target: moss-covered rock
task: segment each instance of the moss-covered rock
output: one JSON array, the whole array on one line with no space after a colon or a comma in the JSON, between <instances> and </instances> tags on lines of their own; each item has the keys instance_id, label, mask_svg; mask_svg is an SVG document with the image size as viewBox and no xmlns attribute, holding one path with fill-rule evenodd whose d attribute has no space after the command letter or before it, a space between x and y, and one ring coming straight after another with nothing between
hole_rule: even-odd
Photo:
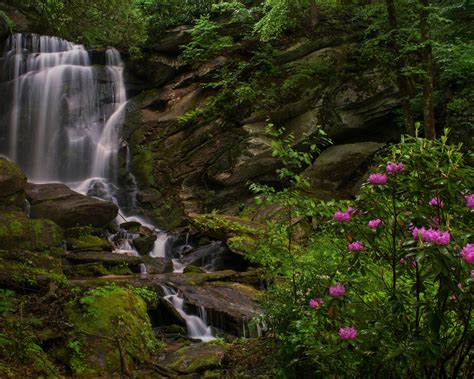
<instances>
[{"instance_id":1,"label":"moss-covered rock","mask_svg":"<svg viewBox=\"0 0 474 379\"><path fill-rule=\"evenodd\" d=\"M7 249L22 249L34 251L46 250L52 247L56 247L60 246L63 240L63 232L55 223L49 220L39 219L34 220L30 219L22 212L8 212L4 213L0 213L0 247Z\"/></svg>"},{"instance_id":2,"label":"moss-covered rock","mask_svg":"<svg viewBox=\"0 0 474 379\"><path fill-rule=\"evenodd\" d=\"M18 290L35 290L48 288L50 283L54 283L58 285L63 285L66 281L65 275L63 275L59 251L51 251L38 253L21 250L4 251L0 249L0 287Z\"/></svg>"},{"instance_id":3,"label":"moss-covered rock","mask_svg":"<svg viewBox=\"0 0 474 379\"><path fill-rule=\"evenodd\" d=\"M185 274L188 273L205 273L205 271L201 268L197 266L191 265L189 265L185 267L183 271Z\"/></svg>"},{"instance_id":4,"label":"moss-covered rock","mask_svg":"<svg viewBox=\"0 0 474 379\"><path fill-rule=\"evenodd\" d=\"M144 237L139 237L133 240L133 244L136 249L140 255L148 255L153 248L155 240L157 239L157 235L152 235Z\"/></svg>"},{"instance_id":5,"label":"moss-covered rock","mask_svg":"<svg viewBox=\"0 0 474 379\"><path fill-rule=\"evenodd\" d=\"M107 240L94 235L82 235L77 238L67 238L67 246L69 250L76 251L112 251L112 244Z\"/></svg>"},{"instance_id":6,"label":"moss-covered rock","mask_svg":"<svg viewBox=\"0 0 474 379\"><path fill-rule=\"evenodd\" d=\"M128 373L138 365L149 361L158 344L155 338L147 312L147 306L142 298L130 290L118 287L112 284L87 291L76 303L69 305L66 311L69 320L74 326L69 337L68 346L71 352L69 362L71 368L75 375L82 377L92 377L99 376L103 372L111 373L115 372Z\"/></svg>"},{"instance_id":7,"label":"moss-covered rock","mask_svg":"<svg viewBox=\"0 0 474 379\"><path fill-rule=\"evenodd\" d=\"M15 165L11 161L1 158L0 159L0 202L1 198L9 196L16 193L24 191L26 185L27 179L24 173Z\"/></svg>"},{"instance_id":8,"label":"moss-covered rock","mask_svg":"<svg viewBox=\"0 0 474 379\"><path fill-rule=\"evenodd\" d=\"M169 368L183 374L203 373L207 370L219 368L222 364L225 352L225 346L217 344L207 344L201 343L188 346L185 346L165 357L163 364Z\"/></svg>"}]
</instances>

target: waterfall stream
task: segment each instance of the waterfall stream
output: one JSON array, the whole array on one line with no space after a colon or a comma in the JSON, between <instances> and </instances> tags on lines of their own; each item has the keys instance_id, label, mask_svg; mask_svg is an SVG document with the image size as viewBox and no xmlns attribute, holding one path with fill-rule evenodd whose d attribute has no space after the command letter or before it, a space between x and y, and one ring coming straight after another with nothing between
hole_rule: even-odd
<instances>
[{"instance_id":1,"label":"waterfall stream","mask_svg":"<svg viewBox=\"0 0 474 379\"><path fill-rule=\"evenodd\" d=\"M120 189L118 183L118 153L124 143L120 137L127 101L123 73L124 68L119 52L111 47L105 51L106 68L93 65L87 50L82 46L54 37L18 33L10 36L6 44L3 59L3 74L0 90L5 96L0 108L0 152L19 165L26 173L30 181L38 183L61 182L80 193L113 202L120 207L117 195ZM184 301L171 288L165 287L166 299L173 304L187 323L189 336L206 341L212 339L212 334L205 321L205 311L201 311L201 318L183 311ZM150 253L150 257L165 257L168 235L137 216L123 217L123 211L116 223L135 220L156 234L157 239ZM115 248L116 253L138 255L131 241L138 236L123 229L109 237ZM126 168L129 188L122 189L129 195L128 206L134 207L137 189L134 176L129 172L130 158L127 146ZM184 265L174 258L175 272L182 272Z\"/></svg>"}]
</instances>

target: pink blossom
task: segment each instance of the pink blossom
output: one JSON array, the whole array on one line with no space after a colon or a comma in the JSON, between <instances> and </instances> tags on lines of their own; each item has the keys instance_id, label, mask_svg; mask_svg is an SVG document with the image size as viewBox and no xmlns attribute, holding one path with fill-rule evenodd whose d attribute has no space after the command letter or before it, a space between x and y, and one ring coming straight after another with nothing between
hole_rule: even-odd
<instances>
[{"instance_id":1,"label":"pink blossom","mask_svg":"<svg viewBox=\"0 0 474 379\"><path fill-rule=\"evenodd\" d=\"M343 340L353 340L357 338L357 331L355 327L341 327L339 330L339 335L342 341Z\"/></svg>"},{"instance_id":2,"label":"pink blossom","mask_svg":"<svg viewBox=\"0 0 474 379\"><path fill-rule=\"evenodd\" d=\"M324 303L324 301L320 298L314 298L309 300L309 307L313 309L316 309Z\"/></svg>"},{"instance_id":3,"label":"pink blossom","mask_svg":"<svg viewBox=\"0 0 474 379\"><path fill-rule=\"evenodd\" d=\"M407 263L407 261L403 258L401 258L399 262L400 265L406 265Z\"/></svg>"},{"instance_id":4,"label":"pink blossom","mask_svg":"<svg viewBox=\"0 0 474 379\"><path fill-rule=\"evenodd\" d=\"M402 173L404 170L404 164L400 162L401 163L395 163L391 162L387 164L386 168L386 172L390 174L390 175L394 175Z\"/></svg>"},{"instance_id":5,"label":"pink blossom","mask_svg":"<svg viewBox=\"0 0 474 379\"><path fill-rule=\"evenodd\" d=\"M413 227L412 232L413 238L416 240L420 240L424 242L431 243L438 245L448 245L450 241L450 235L448 231L444 232L440 230L431 228L427 229L423 227L419 228Z\"/></svg>"},{"instance_id":6,"label":"pink blossom","mask_svg":"<svg viewBox=\"0 0 474 379\"><path fill-rule=\"evenodd\" d=\"M468 244L461 250L460 254L463 259L468 263L470 264L474 262L474 244Z\"/></svg>"},{"instance_id":7,"label":"pink blossom","mask_svg":"<svg viewBox=\"0 0 474 379\"><path fill-rule=\"evenodd\" d=\"M361 251L365 248L364 247L363 243L359 241L357 241L350 243L347 247L349 251Z\"/></svg>"},{"instance_id":8,"label":"pink blossom","mask_svg":"<svg viewBox=\"0 0 474 379\"><path fill-rule=\"evenodd\" d=\"M474 278L474 269L470 271L470 276Z\"/></svg>"},{"instance_id":9,"label":"pink blossom","mask_svg":"<svg viewBox=\"0 0 474 379\"><path fill-rule=\"evenodd\" d=\"M335 221L342 222L346 222L350 221L351 216L349 212L336 211L333 216L333 218Z\"/></svg>"},{"instance_id":10,"label":"pink blossom","mask_svg":"<svg viewBox=\"0 0 474 379\"><path fill-rule=\"evenodd\" d=\"M465 200L466 198L466 206L472 209L474 208L474 194L464 196Z\"/></svg>"},{"instance_id":11,"label":"pink blossom","mask_svg":"<svg viewBox=\"0 0 474 379\"><path fill-rule=\"evenodd\" d=\"M373 219L368 222L368 227L372 229L376 229L382 224L382 220L380 219Z\"/></svg>"},{"instance_id":12,"label":"pink blossom","mask_svg":"<svg viewBox=\"0 0 474 379\"><path fill-rule=\"evenodd\" d=\"M431 199L429 203L430 206L436 206L440 208L442 208L444 207L444 203L441 198L437 197L435 197Z\"/></svg>"},{"instance_id":13,"label":"pink blossom","mask_svg":"<svg viewBox=\"0 0 474 379\"><path fill-rule=\"evenodd\" d=\"M384 174L376 173L374 173L369 175L369 183L375 185L383 185L387 184L387 176Z\"/></svg>"},{"instance_id":14,"label":"pink blossom","mask_svg":"<svg viewBox=\"0 0 474 379\"><path fill-rule=\"evenodd\" d=\"M417 262L416 261L412 261L411 263L411 267L414 268L418 267L417 266Z\"/></svg>"},{"instance_id":15,"label":"pink blossom","mask_svg":"<svg viewBox=\"0 0 474 379\"><path fill-rule=\"evenodd\" d=\"M441 222L440 218L438 217L433 217L432 220L433 224L439 226Z\"/></svg>"},{"instance_id":16,"label":"pink blossom","mask_svg":"<svg viewBox=\"0 0 474 379\"><path fill-rule=\"evenodd\" d=\"M330 287L329 290L329 295L332 297L340 297L344 296L346 292L346 288L340 283L336 283L335 286Z\"/></svg>"}]
</instances>

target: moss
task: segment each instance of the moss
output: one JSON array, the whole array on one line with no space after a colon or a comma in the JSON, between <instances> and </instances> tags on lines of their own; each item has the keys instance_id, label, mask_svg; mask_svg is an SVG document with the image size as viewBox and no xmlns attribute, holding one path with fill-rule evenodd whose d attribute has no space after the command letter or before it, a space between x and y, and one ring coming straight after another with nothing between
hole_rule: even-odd
<instances>
[{"instance_id":1,"label":"moss","mask_svg":"<svg viewBox=\"0 0 474 379\"><path fill-rule=\"evenodd\" d=\"M196 273L205 273L205 271L201 268L193 265L189 265L184 268L183 272L186 274L191 273L189 274Z\"/></svg>"},{"instance_id":2,"label":"moss","mask_svg":"<svg viewBox=\"0 0 474 379\"><path fill-rule=\"evenodd\" d=\"M100 236L102 229L98 228L95 228L91 226L84 226L80 227L75 227L69 228L65 230L65 237L68 238L79 238L83 236L87 236L91 235L96 236Z\"/></svg>"},{"instance_id":3,"label":"moss","mask_svg":"<svg viewBox=\"0 0 474 379\"><path fill-rule=\"evenodd\" d=\"M111 274L116 275L132 275L133 273L130 268L127 264L122 264L114 266L113 266L109 268L108 269Z\"/></svg>"},{"instance_id":4,"label":"moss","mask_svg":"<svg viewBox=\"0 0 474 379\"><path fill-rule=\"evenodd\" d=\"M212 369L218 368L221 364L224 354L225 346L206 344L185 346L173 353L166 365L171 369L179 372L185 374L197 373Z\"/></svg>"},{"instance_id":5,"label":"moss","mask_svg":"<svg viewBox=\"0 0 474 379\"><path fill-rule=\"evenodd\" d=\"M55 223L49 220L38 219L34 220L27 218L25 214L21 212L6 212L0 214L0 247L7 249L22 249L34 251L42 250L46 250L51 247L60 246L63 239L63 232Z\"/></svg>"},{"instance_id":6,"label":"moss","mask_svg":"<svg viewBox=\"0 0 474 379\"><path fill-rule=\"evenodd\" d=\"M66 284L66 279L61 269L61 262L60 258L45 252L39 253L24 251L0 251L0 286L6 288L27 290L28 289L47 288L50 282L56 283L57 285L62 286Z\"/></svg>"},{"instance_id":7,"label":"moss","mask_svg":"<svg viewBox=\"0 0 474 379\"><path fill-rule=\"evenodd\" d=\"M173 229L178 227L182 225L183 221L184 210L183 206L180 202L176 200L171 198L166 198L159 207L154 210L153 217L160 227L168 229Z\"/></svg>"},{"instance_id":8,"label":"moss","mask_svg":"<svg viewBox=\"0 0 474 379\"><path fill-rule=\"evenodd\" d=\"M94 235L82 235L77 238L71 238L67 239L67 244L69 248L75 251L82 251L86 250L91 251L112 251L111 243L107 240Z\"/></svg>"},{"instance_id":9,"label":"moss","mask_svg":"<svg viewBox=\"0 0 474 379\"><path fill-rule=\"evenodd\" d=\"M104 371L109 372L123 372L126 365L130 370L136 365L149 361L157 345L147 313L147 308L143 299L132 291L111 284L87 291L77 302L69 305L66 312L70 321L74 326L69 337L68 346L71 352L71 357L69 363L74 374L81 376L94 376Z\"/></svg>"},{"instance_id":10,"label":"moss","mask_svg":"<svg viewBox=\"0 0 474 379\"><path fill-rule=\"evenodd\" d=\"M142 146L139 146L135 153L132 163L133 171L140 185L145 187L154 186L156 187L156 181L153 174L154 169L153 167L154 165L153 154L151 150Z\"/></svg>"},{"instance_id":11,"label":"moss","mask_svg":"<svg viewBox=\"0 0 474 379\"><path fill-rule=\"evenodd\" d=\"M64 272L66 276L74 278L89 277L98 277L108 275L110 272L104 267L102 263L88 263L84 264L81 264L66 268Z\"/></svg>"}]
</instances>

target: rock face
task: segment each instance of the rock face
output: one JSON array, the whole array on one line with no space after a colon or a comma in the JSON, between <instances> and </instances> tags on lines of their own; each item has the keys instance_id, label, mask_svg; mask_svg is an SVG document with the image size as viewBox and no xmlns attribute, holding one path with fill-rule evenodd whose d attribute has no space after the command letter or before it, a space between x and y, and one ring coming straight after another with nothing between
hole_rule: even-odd
<instances>
[{"instance_id":1,"label":"rock face","mask_svg":"<svg viewBox=\"0 0 474 379\"><path fill-rule=\"evenodd\" d=\"M330 147L319 156L311 167L305 170L304 174L308 179L311 186L311 190L317 198L328 200L332 198L339 198L341 199L350 198L356 194L360 187L360 178L367 172L367 163L385 144L373 142L360 142L362 143L349 144L334 146Z\"/></svg>"},{"instance_id":2,"label":"rock face","mask_svg":"<svg viewBox=\"0 0 474 379\"><path fill-rule=\"evenodd\" d=\"M82 195L72 190L64 184L55 183L47 184L34 184L28 183L26 189L27 197L31 205L31 218L46 218L52 220L62 227L88 226L99 227L109 224L115 218L118 212L117 206L112 203L91 197Z\"/></svg>"},{"instance_id":3,"label":"rock face","mask_svg":"<svg viewBox=\"0 0 474 379\"><path fill-rule=\"evenodd\" d=\"M280 161L272 155L272 137L265 132L268 121L294 135L293 148L301 150L306 145L317 142L322 127L337 146L353 144L369 140L381 143L398 140L401 131L396 126L394 112L399 106L398 91L393 82L368 68L358 76L354 75L349 79L338 74L351 61L357 36L334 36L315 41L304 39L280 53L275 62L288 75L302 67L330 67L333 76L320 83L306 83L276 109L266 109L257 103L249 109L241 109L236 105L231 117L218 115L205 121L202 117L194 117L192 112L202 107L217 93L206 88L213 72L226 65L226 57L217 57L193 71L190 67L174 65L180 45L189 41L189 30L185 27L172 31L156 43L155 51L148 59L174 68L161 74L162 84L158 78L148 78L149 88L129 101L123 134L131 149L131 168L137 178L139 189L137 200L143 214L164 228L175 228L183 222L183 216L192 213L204 213L216 209L228 214L236 214L241 204L253 196L248 189L248 181L273 182L278 180L274 170L280 166ZM357 162L345 177L317 181L319 197L329 198L332 192L338 197L353 195L354 185L363 173L364 159L370 159L374 154L356 152ZM338 175L344 175L344 170L338 170Z\"/></svg>"}]
</instances>

